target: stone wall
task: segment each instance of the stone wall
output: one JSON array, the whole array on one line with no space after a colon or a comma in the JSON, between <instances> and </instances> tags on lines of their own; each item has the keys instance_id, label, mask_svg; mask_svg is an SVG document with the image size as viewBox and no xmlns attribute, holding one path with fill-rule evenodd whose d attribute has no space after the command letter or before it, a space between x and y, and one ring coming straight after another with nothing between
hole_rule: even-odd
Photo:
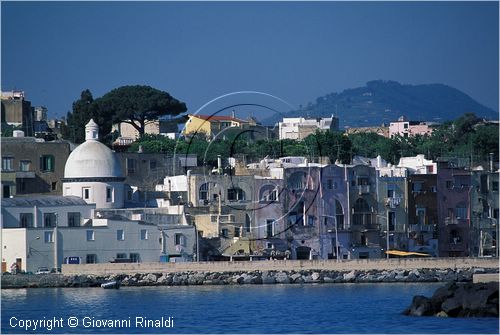
<instances>
[{"instance_id":1,"label":"stone wall","mask_svg":"<svg viewBox=\"0 0 500 335\"><path fill-rule=\"evenodd\" d=\"M269 284L348 283L380 283L403 282L471 282L474 275L480 274L493 274L498 276L498 268L470 268L464 269L458 268L452 269L446 269L378 270L361 271L357 270L345 271L321 270L265 271L257 270L253 271L219 272L206 272L194 271L169 273L151 272L147 273L125 274L90 275L63 275L59 274L47 275L3 275L2 280L2 288L73 287L95 287L107 282L117 280L124 286L151 286L218 285Z\"/></svg>"},{"instance_id":2,"label":"stone wall","mask_svg":"<svg viewBox=\"0 0 500 335\"><path fill-rule=\"evenodd\" d=\"M399 259L355 260L343 260L339 262L335 260L274 260L270 261L216 262L170 263L110 263L88 264L63 264L62 271L64 275L90 275L128 274L143 273L170 273L195 271L200 272L239 272L266 271L289 271L312 270L345 271L350 271L354 270L361 271L380 270L378 271L425 269L456 269L479 268L499 268L498 259L472 258L397 258Z\"/></svg>"}]
</instances>

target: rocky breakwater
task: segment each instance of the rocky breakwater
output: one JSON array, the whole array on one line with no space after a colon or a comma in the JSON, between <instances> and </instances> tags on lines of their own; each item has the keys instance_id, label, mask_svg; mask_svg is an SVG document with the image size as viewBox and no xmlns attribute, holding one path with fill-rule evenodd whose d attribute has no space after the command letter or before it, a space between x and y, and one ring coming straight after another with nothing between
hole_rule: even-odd
<instances>
[{"instance_id":1,"label":"rocky breakwater","mask_svg":"<svg viewBox=\"0 0 500 335\"><path fill-rule=\"evenodd\" d=\"M496 273L499 269L426 269L379 271L339 271L317 270L232 272L188 272L166 273L143 273L100 276L90 275L74 275L70 276L56 275L2 275L2 288L66 287L94 287L111 280L119 280L123 286L169 286L192 285L225 285L264 284L297 284L320 283L376 283L399 282L471 282L473 273Z\"/></svg>"},{"instance_id":2,"label":"rocky breakwater","mask_svg":"<svg viewBox=\"0 0 500 335\"><path fill-rule=\"evenodd\" d=\"M402 314L414 316L462 317L499 317L499 289L497 281L488 283L451 283L437 290L431 298L423 296L415 296L410 306Z\"/></svg>"}]
</instances>

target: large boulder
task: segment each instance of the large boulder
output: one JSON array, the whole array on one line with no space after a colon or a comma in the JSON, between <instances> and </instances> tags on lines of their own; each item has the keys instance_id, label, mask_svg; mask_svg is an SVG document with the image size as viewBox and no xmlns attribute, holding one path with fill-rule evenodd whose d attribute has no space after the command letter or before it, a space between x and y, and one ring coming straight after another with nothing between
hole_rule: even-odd
<instances>
[{"instance_id":1,"label":"large boulder","mask_svg":"<svg viewBox=\"0 0 500 335\"><path fill-rule=\"evenodd\" d=\"M438 289L430 299L422 296L415 296L410 306L403 313L407 315L423 316L428 315L455 317L498 317L499 305L499 286L495 281L490 283L452 283Z\"/></svg>"}]
</instances>

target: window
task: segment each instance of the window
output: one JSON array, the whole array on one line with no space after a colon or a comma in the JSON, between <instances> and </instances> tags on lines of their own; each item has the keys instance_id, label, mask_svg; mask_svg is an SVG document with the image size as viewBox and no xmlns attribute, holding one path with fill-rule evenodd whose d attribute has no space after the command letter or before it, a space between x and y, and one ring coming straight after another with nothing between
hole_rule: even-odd
<instances>
[{"instance_id":1,"label":"window","mask_svg":"<svg viewBox=\"0 0 500 335\"><path fill-rule=\"evenodd\" d=\"M369 178L367 177L358 177L357 181L357 185L360 186L369 185Z\"/></svg>"},{"instance_id":2,"label":"window","mask_svg":"<svg viewBox=\"0 0 500 335\"><path fill-rule=\"evenodd\" d=\"M21 160L20 163L20 171L25 172L26 172L30 171L31 163L31 161L29 160Z\"/></svg>"},{"instance_id":3,"label":"window","mask_svg":"<svg viewBox=\"0 0 500 335\"><path fill-rule=\"evenodd\" d=\"M140 254L138 253L130 253L130 258L132 263L139 263L140 261Z\"/></svg>"},{"instance_id":4,"label":"window","mask_svg":"<svg viewBox=\"0 0 500 335\"><path fill-rule=\"evenodd\" d=\"M127 254L125 253L117 253L116 258L117 259L125 259L127 258Z\"/></svg>"},{"instance_id":5,"label":"window","mask_svg":"<svg viewBox=\"0 0 500 335\"><path fill-rule=\"evenodd\" d=\"M46 231L44 234L44 239L45 243L54 243L54 235L52 231Z\"/></svg>"},{"instance_id":6,"label":"window","mask_svg":"<svg viewBox=\"0 0 500 335\"><path fill-rule=\"evenodd\" d=\"M221 233L222 237L227 238L228 236L228 229L225 228L221 230Z\"/></svg>"},{"instance_id":7,"label":"window","mask_svg":"<svg viewBox=\"0 0 500 335\"><path fill-rule=\"evenodd\" d=\"M461 236L457 230L452 230L450 233L449 238L449 242L453 244L458 244L462 242Z\"/></svg>"},{"instance_id":8,"label":"window","mask_svg":"<svg viewBox=\"0 0 500 335\"><path fill-rule=\"evenodd\" d=\"M126 162L127 170L127 174L131 174L135 173L135 159L129 158L127 158Z\"/></svg>"},{"instance_id":9,"label":"window","mask_svg":"<svg viewBox=\"0 0 500 335\"><path fill-rule=\"evenodd\" d=\"M33 213L21 213L20 216L20 223L22 228L32 228L33 226Z\"/></svg>"},{"instance_id":10,"label":"window","mask_svg":"<svg viewBox=\"0 0 500 335\"><path fill-rule=\"evenodd\" d=\"M395 185L393 184L388 184L387 187L387 198L394 198L395 196Z\"/></svg>"},{"instance_id":11,"label":"window","mask_svg":"<svg viewBox=\"0 0 500 335\"><path fill-rule=\"evenodd\" d=\"M51 190L53 191L57 190L57 182L52 182L51 185Z\"/></svg>"},{"instance_id":12,"label":"window","mask_svg":"<svg viewBox=\"0 0 500 335\"><path fill-rule=\"evenodd\" d=\"M79 227L81 224L81 214L78 212L69 212L68 215L68 226L71 227Z\"/></svg>"},{"instance_id":13,"label":"window","mask_svg":"<svg viewBox=\"0 0 500 335\"><path fill-rule=\"evenodd\" d=\"M353 224L356 225L371 225L371 221L372 217L369 205L367 201L362 198L358 198L360 199L357 199L354 205L353 212Z\"/></svg>"},{"instance_id":14,"label":"window","mask_svg":"<svg viewBox=\"0 0 500 335\"><path fill-rule=\"evenodd\" d=\"M266 237L269 238L273 237L274 235L274 224L275 220L273 219L267 219L266 224Z\"/></svg>"},{"instance_id":15,"label":"window","mask_svg":"<svg viewBox=\"0 0 500 335\"><path fill-rule=\"evenodd\" d=\"M245 192L240 188L231 188L229 189L228 190L228 195L227 197L229 201L232 201L245 200Z\"/></svg>"},{"instance_id":16,"label":"window","mask_svg":"<svg viewBox=\"0 0 500 335\"><path fill-rule=\"evenodd\" d=\"M499 218L499 210L500 209L496 208L494 209L493 210L493 218L498 220Z\"/></svg>"},{"instance_id":17,"label":"window","mask_svg":"<svg viewBox=\"0 0 500 335\"><path fill-rule=\"evenodd\" d=\"M413 185L413 192L422 192L423 188L423 182L414 182Z\"/></svg>"},{"instance_id":18,"label":"window","mask_svg":"<svg viewBox=\"0 0 500 335\"><path fill-rule=\"evenodd\" d=\"M90 193L91 189L89 187L85 187L83 188L82 189L82 198L85 200L89 200L90 198Z\"/></svg>"},{"instance_id":19,"label":"window","mask_svg":"<svg viewBox=\"0 0 500 335\"><path fill-rule=\"evenodd\" d=\"M111 187L107 187L106 190L106 202L112 202L112 189Z\"/></svg>"},{"instance_id":20,"label":"window","mask_svg":"<svg viewBox=\"0 0 500 335\"><path fill-rule=\"evenodd\" d=\"M216 215L212 215L211 218L211 222L213 223L217 223L217 216Z\"/></svg>"},{"instance_id":21,"label":"window","mask_svg":"<svg viewBox=\"0 0 500 335\"><path fill-rule=\"evenodd\" d=\"M86 264L93 264L97 263L97 255L95 254L87 254L86 257Z\"/></svg>"},{"instance_id":22,"label":"window","mask_svg":"<svg viewBox=\"0 0 500 335\"><path fill-rule=\"evenodd\" d=\"M269 185L265 185L260 189L259 194L259 198L261 202L273 201L277 201L278 199L278 190L277 186L271 185L267 184Z\"/></svg>"},{"instance_id":23,"label":"window","mask_svg":"<svg viewBox=\"0 0 500 335\"><path fill-rule=\"evenodd\" d=\"M57 222L56 214L54 213L44 213L44 227L49 228L57 227L56 226L56 220Z\"/></svg>"},{"instance_id":24,"label":"window","mask_svg":"<svg viewBox=\"0 0 500 335\"><path fill-rule=\"evenodd\" d=\"M15 160L11 157L2 157L2 171L13 171L13 160Z\"/></svg>"},{"instance_id":25,"label":"window","mask_svg":"<svg viewBox=\"0 0 500 335\"><path fill-rule=\"evenodd\" d=\"M459 204L455 209L455 217L458 219L466 219L467 217L467 209L465 205L463 204Z\"/></svg>"},{"instance_id":26,"label":"window","mask_svg":"<svg viewBox=\"0 0 500 335\"><path fill-rule=\"evenodd\" d=\"M498 181L493 181L492 184L492 191L497 192L498 192L499 188L499 184Z\"/></svg>"},{"instance_id":27,"label":"window","mask_svg":"<svg viewBox=\"0 0 500 335\"><path fill-rule=\"evenodd\" d=\"M117 240L122 241L125 239L124 234L124 230L120 230L122 229L118 230L117 231Z\"/></svg>"},{"instance_id":28,"label":"window","mask_svg":"<svg viewBox=\"0 0 500 335\"><path fill-rule=\"evenodd\" d=\"M268 197L268 201L276 201L278 198L278 190L276 189L274 189L270 191Z\"/></svg>"},{"instance_id":29,"label":"window","mask_svg":"<svg viewBox=\"0 0 500 335\"><path fill-rule=\"evenodd\" d=\"M240 237L241 232L241 228L239 227L235 227L234 230L234 237Z\"/></svg>"},{"instance_id":30,"label":"window","mask_svg":"<svg viewBox=\"0 0 500 335\"><path fill-rule=\"evenodd\" d=\"M422 207L418 207L416 208L417 224L421 225L425 224L426 210L427 209Z\"/></svg>"},{"instance_id":31,"label":"window","mask_svg":"<svg viewBox=\"0 0 500 335\"><path fill-rule=\"evenodd\" d=\"M309 226L314 226L316 218L316 217L312 215L308 215L307 222Z\"/></svg>"},{"instance_id":32,"label":"window","mask_svg":"<svg viewBox=\"0 0 500 335\"><path fill-rule=\"evenodd\" d=\"M54 165L55 163L54 156L50 155L44 155L40 157L40 170L43 172L53 172L54 170Z\"/></svg>"},{"instance_id":33,"label":"window","mask_svg":"<svg viewBox=\"0 0 500 335\"><path fill-rule=\"evenodd\" d=\"M11 195L11 187L8 185L3 185L2 190L3 190L2 194L3 192L3 198L9 198Z\"/></svg>"},{"instance_id":34,"label":"window","mask_svg":"<svg viewBox=\"0 0 500 335\"><path fill-rule=\"evenodd\" d=\"M431 186L431 191L432 193L436 193L437 191L437 187L435 186Z\"/></svg>"},{"instance_id":35,"label":"window","mask_svg":"<svg viewBox=\"0 0 500 335\"><path fill-rule=\"evenodd\" d=\"M404 129L408 129L409 124L408 123L404 123L403 125Z\"/></svg>"},{"instance_id":36,"label":"window","mask_svg":"<svg viewBox=\"0 0 500 335\"><path fill-rule=\"evenodd\" d=\"M452 189L453 187L453 182L451 180L447 180L446 183L446 188L448 189Z\"/></svg>"},{"instance_id":37,"label":"window","mask_svg":"<svg viewBox=\"0 0 500 335\"><path fill-rule=\"evenodd\" d=\"M208 200L209 187L209 183L205 183L201 185L199 191L199 199L202 200Z\"/></svg>"},{"instance_id":38,"label":"window","mask_svg":"<svg viewBox=\"0 0 500 335\"><path fill-rule=\"evenodd\" d=\"M344 229L344 219L343 208L341 204L338 200L335 200L336 212L336 221L337 229Z\"/></svg>"},{"instance_id":39,"label":"window","mask_svg":"<svg viewBox=\"0 0 500 335\"><path fill-rule=\"evenodd\" d=\"M176 233L174 237L175 241L175 245L185 246L185 237L184 235L180 233ZM226 230L226 235L227 233L227 228Z\"/></svg>"},{"instance_id":40,"label":"window","mask_svg":"<svg viewBox=\"0 0 500 335\"><path fill-rule=\"evenodd\" d=\"M396 213L391 211L392 212L388 212L388 219L389 231L393 231L395 230L396 220Z\"/></svg>"},{"instance_id":41,"label":"window","mask_svg":"<svg viewBox=\"0 0 500 335\"><path fill-rule=\"evenodd\" d=\"M94 231L95 230L87 230L86 233L86 237L87 241L93 241L95 240Z\"/></svg>"},{"instance_id":42,"label":"window","mask_svg":"<svg viewBox=\"0 0 500 335\"><path fill-rule=\"evenodd\" d=\"M151 170L156 169L157 165L157 164L156 160L150 160L150 168Z\"/></svg>"},{"instance_id":43,"label":"window","mask_svg":"<svg viewBox=\"0 0 500 335\"><path fill-rule=\"evenodd\" d=\"M146 229L142 229L140 232L140 239L143 240L148 240L148 231Z\"/></svg>"}]
</instances>

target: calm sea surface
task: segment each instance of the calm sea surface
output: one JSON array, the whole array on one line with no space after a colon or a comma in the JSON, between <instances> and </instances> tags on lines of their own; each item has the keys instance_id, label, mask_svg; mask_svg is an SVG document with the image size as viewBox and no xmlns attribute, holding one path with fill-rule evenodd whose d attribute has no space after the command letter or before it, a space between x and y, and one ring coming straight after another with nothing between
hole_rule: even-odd
<instances>
[{"instance_id":1,"label":"calm sea surface","mask_svg":"<svg viewBox=\"0 0 500 335\"><path fill-rule=\"evenodd\" d=\"M474 319L454 319L427 317L409 317L401 314L416 294L431 296L435 289L443 284L399 284L352 284L233 286L162 287L122 288L118 290L105 290L98 288L31 289L2 290L2 333L225 333L458 333L499 334L498 318ZM121 323L121 327L111 327L102 321L111 319ZM43 320L42 328L33 329L34 320ZM151 323L163 317L164 321L161 325ZM74 328L69 327L70 322L79 324ZM52 331L47 329L52 321ZM166 321L170 317L170 329Z\"/></svg>"}]
</instances>

